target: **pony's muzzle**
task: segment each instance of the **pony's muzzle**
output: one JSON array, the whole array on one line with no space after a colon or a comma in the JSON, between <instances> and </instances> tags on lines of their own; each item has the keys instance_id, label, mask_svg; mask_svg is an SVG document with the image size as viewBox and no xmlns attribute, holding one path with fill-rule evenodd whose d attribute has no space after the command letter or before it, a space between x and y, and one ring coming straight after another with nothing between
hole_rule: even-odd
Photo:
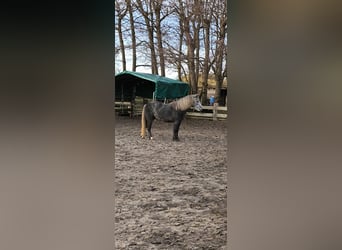
<instances>
[{"instance_id":1,"label":"pony's muzzle","mask_svg":"<svg viewBox=\"0 0 342 250\"><path fill-rule=\"evenodd\" d=\"M202 111L203 108L202 105L197 105L194 107L196 111Z\"/></svg>"}]
</instances>

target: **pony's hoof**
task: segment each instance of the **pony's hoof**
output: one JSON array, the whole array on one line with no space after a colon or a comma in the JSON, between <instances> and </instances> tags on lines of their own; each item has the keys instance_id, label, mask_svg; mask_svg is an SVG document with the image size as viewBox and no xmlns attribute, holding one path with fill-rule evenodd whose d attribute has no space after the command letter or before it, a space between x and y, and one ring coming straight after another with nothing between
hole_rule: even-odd
<instances>
[{"instance_id":1,"label":"pony's hoof","mask_svg":"<svg viewBox=\"0 0 342 250\"><path fill-rule=\"evenodd\" d=\"M179 138L173 138L173 141L179 141Z\"/></svg>"},{"instance_id":2,"label":"pony's hoof","mask_svg":"<svg viewBox=\"0 0 342 250\"><path fill-rule=\"evenodd\" d=\"M153 137L150 137L150 140L153 140Z\"/></svg>"}]
</instances>

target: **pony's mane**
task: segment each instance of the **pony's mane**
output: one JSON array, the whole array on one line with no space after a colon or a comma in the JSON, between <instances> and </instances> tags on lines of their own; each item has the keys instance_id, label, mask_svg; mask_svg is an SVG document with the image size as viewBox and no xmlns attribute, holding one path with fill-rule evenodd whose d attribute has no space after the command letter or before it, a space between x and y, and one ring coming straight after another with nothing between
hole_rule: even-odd
<instances>
[{"instance_id":1,"label":"pony's mane","mask_svg":"<svg viewBox=\"0 0 342 250\"><path fill-rule=\"evenodd\" d=\"M176 110L179 110L184 111L188 109L192 106L193 102L193 96L191 95L187 95L189 96L186 96L176 101L175 100Z\"/></svg>"}]
</instances>

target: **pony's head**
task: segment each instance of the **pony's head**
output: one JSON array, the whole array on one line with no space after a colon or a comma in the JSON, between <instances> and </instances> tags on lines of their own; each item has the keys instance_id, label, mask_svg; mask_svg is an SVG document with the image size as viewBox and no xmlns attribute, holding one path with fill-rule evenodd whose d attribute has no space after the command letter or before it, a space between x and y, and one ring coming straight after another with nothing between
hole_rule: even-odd
<instances>
[{"instance_id":1,"label":"pony's head","mask_svg":"<svg viewBox=\"0 0 342 250\"><path fill-rule=\"evenodd\" d=\"M201 102L199 98L199 95L197 94L193 94L195 95L190 95L192 96L194 109L197 111L201 111L203 108Z\"/></svg>"},{"instance_id":2,"label":"pony's head","mask_svg":"<svg viewBox=\"0 0 342 250\"><path fill-rule=\"evenodd\" d=\"M174 102L173 102L176 108L176 110L186 111L188 109L192 106L198 111L201 111L203 108L200 101L199 96L198 94L192 94L194 95L189 95L182 98Z\"/></svg>"}]
</instances>

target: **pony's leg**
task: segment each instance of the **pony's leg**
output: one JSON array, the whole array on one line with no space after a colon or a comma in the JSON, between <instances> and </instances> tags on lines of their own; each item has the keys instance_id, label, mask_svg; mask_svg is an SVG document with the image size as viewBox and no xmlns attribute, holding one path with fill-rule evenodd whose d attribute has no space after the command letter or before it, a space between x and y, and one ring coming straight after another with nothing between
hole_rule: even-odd
<instances>
[{"instance_id":1,"label":"pony's leg","mask_svg":"<svg viewBox=\"0 0 342 250\"><path fill-rule=\"evenodd\" d=\"M151 118L153 119L149 119L147 122L147 128L149 136L149 140L150 138L152 141L153 138L151 130L153 121L155 119Z\"/></svg>"},{"instance_id":2,"label":"pony's leg","mask_svg":"<svg viewBox=\"0 0 342 250\"><path fill-rule=\"evenodd\" d=\"M173 140L175 141L179 141L178 133L181 122L182 121L176 121L174 122L173 131Z\"/></svg>"}]
</instances>

